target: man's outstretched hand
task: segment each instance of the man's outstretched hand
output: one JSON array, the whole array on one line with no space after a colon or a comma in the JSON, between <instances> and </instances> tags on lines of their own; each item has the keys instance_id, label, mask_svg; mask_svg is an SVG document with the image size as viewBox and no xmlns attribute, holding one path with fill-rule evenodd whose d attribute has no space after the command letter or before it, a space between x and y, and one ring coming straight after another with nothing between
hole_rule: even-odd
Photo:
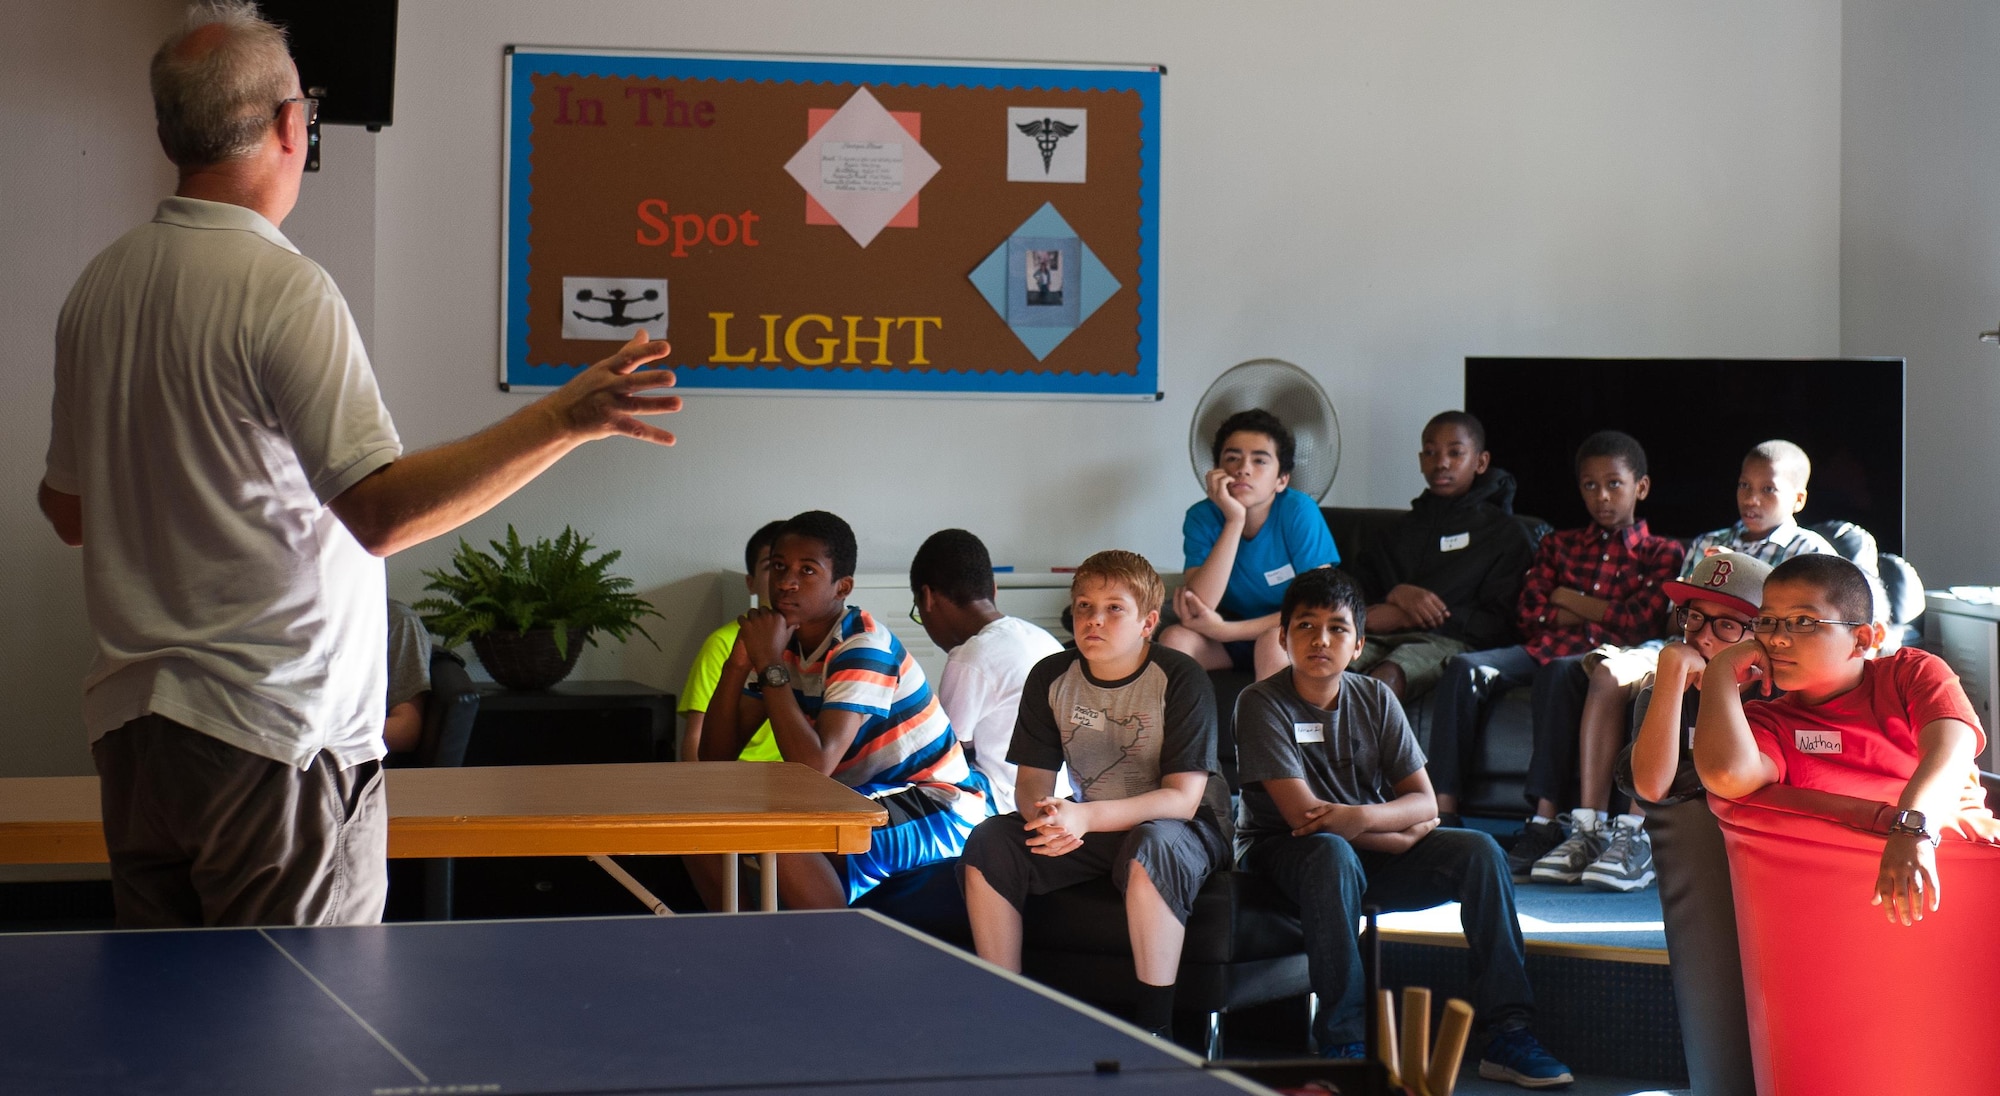
<instances>
[{"instance_id":1,"label":"man's outstretched hand","mask_svg":"<svg viewBox=\"0 0 2000 1096\"><path fill-rule=\"evenodd\" d=\"M670 346L665 340L650 340L642 328L612 355L596 363L544 398L545 408L556 417L565 433L584 442L619 434L662 445L674 445L675 435L636 417L677 412L684 404L679 396L647 396L639 393L674 386L676 378L672 370L640 368L669 354Z\"/></svg>"}]
</instances>

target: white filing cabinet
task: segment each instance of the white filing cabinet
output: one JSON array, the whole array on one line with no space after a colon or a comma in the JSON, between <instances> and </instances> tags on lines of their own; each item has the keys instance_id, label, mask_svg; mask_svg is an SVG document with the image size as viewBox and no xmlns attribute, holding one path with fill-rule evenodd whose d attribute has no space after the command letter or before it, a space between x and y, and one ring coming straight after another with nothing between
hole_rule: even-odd
<instances>
[{"instance_id":1,"label":"white filing cabinet","mask_svg":"<svg viewBox=\"0 0 2000 1096\"><path fill-rule=\"evenodd\" d=\"M1981 720L1989 741L1987 751L1979 761L1983 769L2000 772L2000 746L1995 740L2000 734L2000 694L1996 694L1996 682L2000 682L2000 604L1974 599L2000 594L2000 589L1959 587L1951 591L1926 591L1925 646L1942 656L1956 673Z\"/></svg>"}]
</instances>

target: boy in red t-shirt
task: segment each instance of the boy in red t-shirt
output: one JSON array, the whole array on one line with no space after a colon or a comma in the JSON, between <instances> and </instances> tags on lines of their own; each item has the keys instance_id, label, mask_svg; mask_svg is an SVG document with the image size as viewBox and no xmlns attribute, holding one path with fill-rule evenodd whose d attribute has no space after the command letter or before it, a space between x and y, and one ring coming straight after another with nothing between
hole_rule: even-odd
<instances>
[{"instance_id":1,"label":"boy in red t-shirt","mask_svg":"<svg viewBox=\"0 0 2000 1096\"><path fill-rule=\"evenodd\" d=\"M1870 658L1884 637L1869 579L1858 566L1836 555L1797 556L1774 568L1764 584L1760 614L1751 624L1754 636L1716 655L1706 670L1694 744L1695 764L1705 786L1715 794L1737 799L1774 782L1893 804L1901 808L1886 843L1873 897L1892 923L1912 924L1941 903L1934 845L1970 811L1982 812L1975 759L1985 744L1977 717L1957 678L1939 657L1907 647L1886 658ZM1736 697L1739 686L1758 681L1785 691L1779 700L1743 703Z\"/></svg>"}]
</instances>

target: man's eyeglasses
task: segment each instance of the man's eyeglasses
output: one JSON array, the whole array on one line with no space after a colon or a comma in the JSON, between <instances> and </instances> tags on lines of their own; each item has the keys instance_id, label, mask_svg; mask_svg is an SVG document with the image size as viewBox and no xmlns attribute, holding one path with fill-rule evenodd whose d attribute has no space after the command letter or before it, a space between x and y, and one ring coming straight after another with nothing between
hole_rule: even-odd
<instances>
[{"instance_id":1,"label":"man's eyeglasses","mask_svg":"<svg viewBox=\"0 0 2000 1096\"><path fill-rule=\"evenodd\" d=\"M274 110L274 117L281 113L286 104L295 102L303 104L307 133L307 153L304 171L317 172L320 167L319 101L316 97L300 96L281 99Z\"/></svg>"},{"instance_id":2,"label":"man's eyeglasses","mask_svg":"<svg viewBox=\"0 0 2000 1096\"><path fill-rule=\"evenodd\" d=\"M1710 615L1689 607L1682 607L1676 611L1676 618L1685 635L1692 637L1707 627L1718 640L1724 643L1737 643L1746 634L1747 626L1744 622L1730 618Z\"/></svg>"},{"instance_id":3,"label":"man's eyeglasses","mask_svg":"<svg viewBox=\"0 0 2000 1096\"><path fill-rule=\"evenodd\" d=\"M1865 626L1871 622L1817 618L1806 615L1784 618L1761 616L1750 621L1750 629L1760 635L1773 635L1781 629L1788 635L1802 635L1814 633L1823 624L1857 627Z\"/></svg>"},{"instance_id":4,"label":"man's eyeglasses","mask_svg":"<svg viewBox=\"0 0 2000 1096\"><path fill-rule=\"evenodd\" d=\"M908 615L911 621L921 626L923 622L919 606L914 601Z\"/></svg>"},{"instance_id":5,"label":"man's eyeglasses","mask_svg":"<svg viewBox=\"0 0 2000 1096\"><path fill-rule=\"evenodd\" d=\"M280 100L273 115L281 111L285 104L297 102L304 104L305 115L308 126L316 126L319 121L319 99L312 97L299 96Z\"/></svg>"}]
</instances>

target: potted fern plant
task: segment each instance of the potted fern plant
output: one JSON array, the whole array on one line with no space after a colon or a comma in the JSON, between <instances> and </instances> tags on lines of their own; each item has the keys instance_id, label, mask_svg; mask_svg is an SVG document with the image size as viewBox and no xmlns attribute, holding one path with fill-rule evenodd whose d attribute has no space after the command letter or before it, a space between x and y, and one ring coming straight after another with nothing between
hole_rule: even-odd
<instances>
[{"instance_id":1,"label":"potted fern plant","mask_svg":"<svg viewBox=\"0 0 2000 1096\"><path fill-rule=\"evenodd\" d=\"M447 647L470 641L481 663L497 683L514 690L544 690L565 678L574 667L584 644L595 645L598 632L622 641L635 631L657 646L640 622L646 616L661 617L649 603L631 592L633 582L607 570L623 554L615 550L590 558L596 546L566 526L558 538L524 544L510 523L505 542L491 541L492 553L475 549L461 538L449 570L424 571L426 590L442 594L414 603L431 632Z\"/></svg>"}]
</instances>

